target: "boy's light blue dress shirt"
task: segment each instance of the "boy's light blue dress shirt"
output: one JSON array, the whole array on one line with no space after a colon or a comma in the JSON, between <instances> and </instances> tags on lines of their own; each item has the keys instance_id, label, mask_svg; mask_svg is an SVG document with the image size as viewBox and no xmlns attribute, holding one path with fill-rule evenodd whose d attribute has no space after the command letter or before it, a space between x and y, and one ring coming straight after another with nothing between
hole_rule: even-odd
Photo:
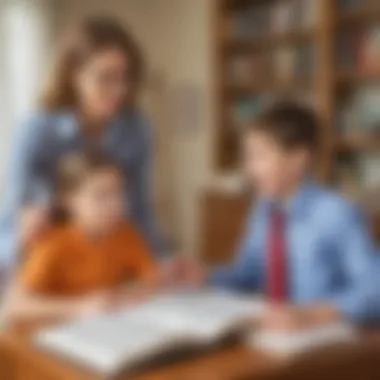
<instances>
[{"instance_id":1,"label":"boy's light blue dress shirt","mask_svg":"<svg viewBox=\"0 0 380 380\"><path fill-rule=\"evenodd\" d=\"M380 300L379 261L375 253L374 247L364 222L355 208L341 196L323 188L313 181L306 181L292 198L286 208L286 232L288 263L289 300L297 304L307 304L315 302L327 301L333 303L350 320L361 321L380 317ZM271 202L264 199L257 204L249 219L246 232L234 263L223 267L215 268L210 275L210 282L214 285L249 291L265 291L266 255L266 233Z\"/></svg>"},{"instance_id":2,"label":"boy's light blue dress shirt","mask_svg":"<svg viewBox=\"0 0 380 380\"><path fill-rule=\"evenodd\" d=\"M81 133L75 114L67 110L59 112L45 113L38 113L25 120L15 132L11 148L11 155L2 192L0 214L0 265L11 265L14 259L18 241L17 221L20 208L23 204L43 202L51 199L52 193L51 187L57 164L60 158L67 153L82 151L87 145L96 144L106 153L118 161L125 172L125 176L127 180L126 197L129 201L126 205L126 214L130 205L132 217L150 242L154 250L159 251L163 250L163 245L154 223L150 200L149 172L150 168L151 149L149 124L144 116L137 110L128 110L118 116L105 127L103 133L96 142L87 141Z\"/></svg>"}]
</instances>

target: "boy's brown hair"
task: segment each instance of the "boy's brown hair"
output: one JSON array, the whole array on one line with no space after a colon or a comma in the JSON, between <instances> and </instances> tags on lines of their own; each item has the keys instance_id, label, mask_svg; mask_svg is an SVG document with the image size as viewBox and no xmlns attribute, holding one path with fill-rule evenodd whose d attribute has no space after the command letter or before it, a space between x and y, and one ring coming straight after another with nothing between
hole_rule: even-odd
<instances>
[{"instance_id":1,"label":"boy's brown hair","mask_svg":"<svg viewBox=\"0 0 380 380\"><path fill-rule=\"evenodd\" d=\"M55 198L55 206L53 212L53 219L59 222L67 220L67 213L63 204L63 199L72 192L80 187L88 176L92 174L100 171L109 169L118 172L121 170L119 164L110 157L95 149L89 149L81 153L74 153L66 155L59 161L53 186Z\"/></svg>"},{"instance_id":2,"label":"boy's brown hair","mask_svg":"<svg viewBox=\"0 0 380 380\"><path fill-rule=\"evenodd\" d=\"M318 121L315 113L311 108L294 101L281 101L275 103L263 111L253 123L251 123L250 130L263 132L274 138L277 143L284 149L289 150L300 148L305 148L313 154L318 150L319 144Z\"/></svg>"},{"instance_id":3,"label":"boy's brown hair","mask_svg":"<svg viewBox=\"0 0 380 380\"><path fill-rule=\"evenodd\" d=\"M88 175L105 169L109 169L119 171L119 165L113 159L97 150L91 149L81 153L74 153L63 157L58 164L56 180L55 181L55 191L58 196L66 194L78 188L83 182Z\"/></svg>"}]
</instances>

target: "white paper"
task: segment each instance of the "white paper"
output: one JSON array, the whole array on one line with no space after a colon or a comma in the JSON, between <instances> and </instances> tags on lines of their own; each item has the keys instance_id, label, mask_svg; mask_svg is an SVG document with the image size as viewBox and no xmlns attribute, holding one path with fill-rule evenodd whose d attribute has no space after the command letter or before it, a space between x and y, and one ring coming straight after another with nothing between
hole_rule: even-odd
<instances>
[{"instance_id":1,"label":"white paper","mask_svg":"<svg viewBox=\"0 0 380 380\"><path fill-rule=\"evenodd\" d=\"M267 351L276 355L283 356L299 354L311 349L332 344L343 343L353 341L357 336L354 328L348 324L342 323L336 323L327 325L315 327L298 332L286 332L270 331L266 330L258 331L251 335L248 340L251 346Z\"/></svg>"}]
</instances>

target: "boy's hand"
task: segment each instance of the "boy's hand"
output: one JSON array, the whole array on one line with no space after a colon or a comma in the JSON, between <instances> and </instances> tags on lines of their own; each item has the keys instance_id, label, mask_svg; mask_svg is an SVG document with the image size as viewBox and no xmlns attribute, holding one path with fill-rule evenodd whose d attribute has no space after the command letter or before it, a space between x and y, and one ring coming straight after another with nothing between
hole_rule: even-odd
<instances>
[{"instance_id":1,"label":"boy's hand","mask_svg":"<svg viewBox=\"0 0 380 380\"><path fill-rule=\"evenodd\" d=\"M299 309L290 305L284 304L271 304L264 312L260 324L262 328L270 330L291 331L295 331L300 330L307 327L307 321L305 320L303 312Z\"/></svg>"},{"instance_id":2,"label":"boy's hand","mask_svg":"<svg viewBox=\"0 0 380 380\"><path fill-rule=\"evenodd\" d=\"M330 323L339 319L339 314L334 308L326 304L313 305L305 307L297 307L285 304L271 304L265 312L261 320L261 324L263 328L274 330L297 331L317 325Z\"/></svg>"},{"instance_id":3,"label":"boy's hand","mask_svg":"<svg viewBox=\"0 0 380 380\"><path fill-rule=\"evenodd\" d=\"M309 321L309 323L316 324L326 324L334 322L342 318L339 312L333 305L326 303L320 303L318 304L311 305L303 308L302 311L304 315Z\"/></svg>"},{"instance_id":4,"label":"boy's hand","mask_svg":"<svg viewBox=\"0 0 380 380\"><path fill-rule=\"evenodd\" d=\"M186 257L182 255L177 255L164 263L162 269L162 273L163 283L166 285L185 285L198 286L202 284L206 276L206 271L202 264L193 259Z\"/></svg>"}]
</instances>

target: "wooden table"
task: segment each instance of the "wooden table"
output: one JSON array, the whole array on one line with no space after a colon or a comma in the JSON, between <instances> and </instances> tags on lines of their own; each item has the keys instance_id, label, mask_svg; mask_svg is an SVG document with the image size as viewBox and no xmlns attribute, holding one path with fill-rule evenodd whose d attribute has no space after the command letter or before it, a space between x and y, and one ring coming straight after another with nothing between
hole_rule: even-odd
<instances>
[{"instance_id":1,"label":"wooden table","mask_svg":"<svg viewBox=\"0 0 380 380\"><path fill-rule=\"evenodd\" d=\"M121 375L116 379L123 380L131 379L136 380L226 380L260 378L265 375L269 375L280 370L289 371L290 362L281 362L259 351L248 347L241 343L236 342L227 346L218 348L202 354L193 355L182 360L169 364L158 366L131 374ZM103 378L60 358L38 349L31 344L29 337L30 329L10 329L1 333L0 338L0 380L105 380ZM375 336L372 332L369 336L373 341L380 342L380 330ZM311 356L313 361L315 357L320 358L320 354ZM325 353L330 358L331 354ZM334 353L338 352L335 348Z\"/></svg>"}]
</instances>

